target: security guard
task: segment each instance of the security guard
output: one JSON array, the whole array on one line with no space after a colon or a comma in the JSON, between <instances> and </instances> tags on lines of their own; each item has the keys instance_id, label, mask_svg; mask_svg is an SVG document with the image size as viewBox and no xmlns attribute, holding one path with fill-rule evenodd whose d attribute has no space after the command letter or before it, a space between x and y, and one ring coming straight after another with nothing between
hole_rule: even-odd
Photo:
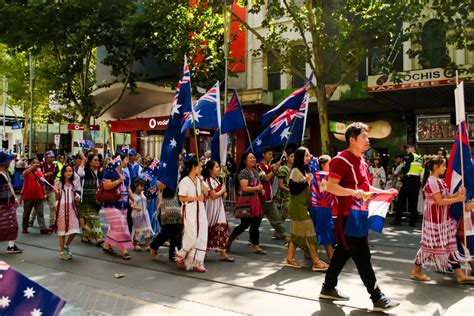
<instances>
[{"instance_id":1,"label":"security guard","mask_svg":"<svg viewBox=\"0 0 474 316\"><path fill-rule=\"evenodd\" d=\"M405 164L401 171L404 176L402 180L402 186L398 198L398 203L397 203L395 219L392 224L397 226L401 226L402 213L407 209L407 198L408 200L408 210L410 213L409 225L415 228L418 217L418 212L417 208L419 192L421 185L421 181L420 177L423 169L423 157L416 152L416 147L412 144L407 144L405 147L407 154L404 159L405 160Z\"/></svg>"}]
</instances>

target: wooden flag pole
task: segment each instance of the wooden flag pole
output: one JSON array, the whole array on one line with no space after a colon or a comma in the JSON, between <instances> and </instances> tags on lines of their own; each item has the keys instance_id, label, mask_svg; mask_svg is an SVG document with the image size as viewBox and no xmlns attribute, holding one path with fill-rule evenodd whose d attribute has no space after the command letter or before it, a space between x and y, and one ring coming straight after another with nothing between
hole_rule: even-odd
<instances>
[{"instance_id":1,"label":"wooden flag pole","mask_svg":"<svg viewBox=\"0 0 474 316\"><path fill-rule=\"evenodd\" d=\"M462 202L462 215L464 235L463 239L464 245L465 270L466 276L468 273L468 261L469 251L467 243L467 226L465 212L465 199ZM458 122L458 128L460 144L459 148L460 152L461 174L461 187L465 187L464 174L464 166L463 147L462 149L463 143L463 139L462 128L460 122ZM454 103L459 103L461 102L460 98L459 81L458 71L456 69L456 98L458 102ZM458 109L456 109L456 113L458 113ZM462 119L459 116L458 119Z\"/></svg>"}]
</instances>

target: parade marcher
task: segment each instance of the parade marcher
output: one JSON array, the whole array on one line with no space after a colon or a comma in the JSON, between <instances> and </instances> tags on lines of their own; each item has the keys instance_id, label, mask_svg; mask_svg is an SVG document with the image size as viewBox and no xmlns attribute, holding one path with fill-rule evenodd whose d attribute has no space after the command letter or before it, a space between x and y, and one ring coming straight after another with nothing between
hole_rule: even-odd
<instances>
[{"instance_id":1,"label":"parade marcher","mask_svg":"<svg viewBox=\"0 0 474 316\"><path fill-rule=\"evenodd\" d=\"M53 228L57 233L59 240L60 250L60 254L59 258L63 260L69 260L72 258L72 254L70 250L70 245L76 235L80 233L79 216L76 204L80 201L80 196L74 185L74 180L75 174L72 166L68 165L64 165L61 171L60 181L55 182L54 192L56 195L57 204L55 209L56 213L56 219Z\"/></svg>"},{"instance_id":2,"label":"parade marcher","mask_svg":"<svg viewBox=\"0 0 474 316\"><path fill-rule=\"evenodd\" d=\"M279 169L281 164L280 161L272 165L271 162L273 159L273 151L269 148L264 148L262 154L262 161L257 164L262 185L264 190L263 199L263 210L264 214L268 219L274 230L272 237L280 239L287 242L288 240L282 218L273 199L273 193L272 186L273 180Z\"/></svg>"},{"instance_id":3,"label":"parade marcher","mask_svg":"<svg viewBox=\"0 0 474 316\"><path fill-rule=\"evenodd\" d=\"M205 168L202 173L204 179L208 188L209 193L209 197L206 201L206 208L208 224L208 235L207 250L218 250L220 254L219 261L234 262L234 258L228 256L226 249L226 244L230 235L230 231L225 212L224 201L227 194L225 184L222 184L219 178L221 168L215 160L209 160L206 164Z\"/></svg>"},{"instance_id":4,"label":"parade marcher","mask_svg":"<svg viewBox=\"0 0 474 316\"><path fill-rule=\"evenodd\" d=\"M437 271L448 273L452 269L454 269L457 282L474 284L474 277L466 276L462 270L460 265L463 260L458 251L456 238L457 228L457 223L452 217L450 211L450 205L459 202L463 202L466 197L466 190L462 188L454 195L449 195L449 190L446 184L440 177L446 170L446 159L442 156L435 156L426 163L426 172L430 174L424 186L425 198L425 205L423 217L421 246L415 258L415 262L411 272L411 278L417 281L431 281L430 277L422 272L422 267L428 262L433 262Z\"/></svg>"},{"instance_id":5,"label":"parade marcher","mask_svg":"<svg viewBox=\"0 0 474 316\"><path fill-rule=\"evenodd\" d=\"M129 198L134 204L133 195L130 189L129 179L124 174L122 170L126 168L128 161L128 157L122 154L117 154L114 159L109 164L103 176L103 186L105 190L111 190L119 186L120 194L120 199L116 201L103 202L103 210L109 222L109 227L106 235L106 239L103 245L103 252L110 254L114 254L113 246L119 249L121 257L125 260L130 260L131 257L127 249L133 248L133 245L130 233L127 223L127 212L129 205Z\"/></svg>"},{"instance_id":6,"label":"parade marcher","mask_svg":"<svg viewBox=\"0 0 474 316\"><path fill-rule=\"evenodd\" d=\"M159 221L157 212L158 204L158 182L157 178L156 167L151 166L152 160L148 164L148 166L143 170L142 175L146 181L144 190L144 194L147 199L147 208L152 228L152 229L155 234L159 233L160 229L161 229Z\"/></svg>"},{"instance_id":7,"label":"parade marcher","mask_svg":"<svg viewBox=\"0 0 474 316\"><path fill-rule=\"evenodd\" d=\"M208 232L208 225L206 211L204 202L208 192L203 180L199 173L199 164L195 157L189 155L184 162L184 166L178 188L178 198L182 205L182 210L184 226L182 244L182 248L175 254L176 262L179 268L184 268L189 271L193 271L201 273L206 272L204 265L204 261L206 253Z\"/></svg>"},{"instance_id":8,"label":"parade marcher","mask_svg":"<svg viewBox=\"0 0 474 316\"><path fill-rule=\"evenodd\" d=\"M240 199L248 201L250 205L251 217L241 217L241 222L232 232L227 243L227 251L229 251L233 241L239 236L248 228L250 227L249 232L250 238L253 248L253 252L259 254L266 255L266 252L261 248L259 240L259 229L262 219L263 213L262 204L260 200L261 196L264 192L263 186L260 181L260 177L256 168L256 157L251 153L244 153L241 158L241 162L237 172L237 186L237 198L236 203L238 203ZM253 203L249 202L253 199Z\"/></svg>"},{"instance_id":9,"label":"parade marcher","mask_svg":"<svg viewBox=\"0 0 474 316\"><path fill-rule=\"evenodd\" d=\"M99 157L92 153L87 156L87 161L85 166L82 190L82 198L79 204L80 223L83 231L81 241L88 244L90 241L94 240L96 245L100 247L103 242L104 234L102 230L99 216L99 212L102 206L96 202L96 193L100 183L99 168Z\"/></svg>"},{"instance_id":10,"label":"parade marcher","mask_svg":"<svg viewBox=\"0 0 474 316\"><path fill-rule=\"evenodd\" d=\"M135 202L132 206L132 216L133 224L132 235L134 246L134 251L141 251L143 250L140 245L140 240L143 238L145 241L145 251L149 251L151 239L154 234L151 224L148 212L147 205L147 200L143 192L145 185L145 180L139 178L135 180L135 189L133 195Z\"/></svg>"},{"instance_id":11,"label":"parade marcher","mask_svg":"<svg viewBox=\"0 0 474 316\"><path fill-rule=\"evenodd\" d=\"M38 159L32 157L28 162L28 168L23 173L24 181L20 200L24 202L24 209L22 223L22 233L28 233L28 228L30 215L33 208L35 209L37 219L41 234L51 234L52 230L45 225L44 212L45 193L43 187L40 183L40 180L44 176L40 170L40 165Z\"/></svg>"},{"instance_id":12,"label":"parade marcher","mask_svg":"<svg viewBox=\"0 0 474 316\"><path fill-rule=\"evenodd\" d=\"M10 163L14 157L13 155L0 151L0 242L4 241L8 242L7 249L7 254L15 254L22 253L22 249L18 248L15 243L18 236L18 223L17 221L16 210L19 204L12 185L10 176L7 170Z\"/></svg>"},{"instance_id":13,"label":"parade marcher","mask_svg":"<svg viewBox=\"0 0 474 316\"><path fill-rule=\"evenodd\" d=\"M350 299L337 289L338 278L348 259L352 258L356 265L359 274L367 290L374 305L374 311L386 311L400 305L384 295L377 284L375 274L372 267L370 250L367 236L361 237L350 236L345 233L345 228L350 209L355 198L359 199L363 198L366 192L387 192L371 187L368 177L368 168L363 158L364 152L369 149L368 125L358 122L348 125L345 134L345 138L348 148L334 157L330 164L330 172L326 190L335 195L333 210L337 215L335 230L338 242L325 277L321 292L320 298L332 300L346 300ZM390 193L397 192L392 189Z\"/></svg>"},{"instance_id":14,"label":"parade marcher","mask_svg":"<svg viewBox=\"0 0 474 316\"><path fill-rule=\"evenodd\" d=\"M310 201L310 184L312 180L312 174L306 171L307 165L311 159L311 155L306 147L299 147L294 154L294 164L289 177L289 182L290 196L289 207L291 223L291 234L286 261L286 265L300 269L302 265L294 259L296 247L306 250L310 255L313 263L312 268L313 271L327 271L328 265L319 259L316 248L317 244L317 239L310 213L309 212L311 206Z\"/></svg>"},{"instance_id":15,"label":"parade marcher","mask_svg":"<svg viewBox=\"0 0 474 316\"><path fill-rule=\"evenodd\" d=\"M290 198L289 179L290 172L293 166L294 158L294 153L289 151L286 152L288 158L286 164L281 167L278 171L277 175L278 181L278 188L277 192L275 196L275 201L280 207L280 214L283 221L287 219L289 215L289 206L288 206Z\"/></svg>"},{"instance_id":16,"label":"parade marcher","mask_svg":"<svg viewBox=\"0 0 474 316\"><path fill-rule=\"evenodd\" d=\"M134 190L134 181L138 178L139 178L142 173L142 166L138 163L137 159L138 159L137 155L137 151L134 149L129 149L128 152L129 162L127 166L128 173L130 176L131 189Z\"/></svg>"},{"instance_id":17,"label":"parade marcher","mask_svg":"<svg viewBox=\"0 0 474 316\"><path fill-rule=\"evenodd\" d=\"M235 190L235 176L237 171L237 167L234 159L231 154L227 155L226 163L226 167L227 175L228 173L226 184L227 182L228 194L228 200L233 201L235 201L236 197Z\"/></svg>"},{"instance_id":18,"label":"parade marcher","mask_svg":"<svg viewBox=\"0 0 474 316\"><path fill-rule=\"evenodd\" d=\"M82 190L84 182L85 172L85 165L86 159L82 151L74 156L73 157L74 163L74 167L73 167L75 174L74 180L76 189L78 190L81 197L82 199Z\"/></svg>"},{"instance_id":19,"label":"parade marcher","mask_svg":"<svg viewBox=\"0 0 474 316\"><path fill-rule=\"evenodd\" d=\"M372 186L380 189L384 189L385 184L386 180L386 174L384 169L379 158L375 158L373 161L373 166L369 167L369 172L371 173L372 177Z\"/></svg>"},{"instance_id":20,"label":"parade marcher","mask_svg":"<svg viewBox=\"0 0 474 316\"><path fill-rule=\"evenodd\" d=\"M59 155L58 156L58 161L55 162L58 168L58 172L55 180L59 181L60 179L62 167L66 164L65 155L61 154Z\"/></svg>"},{"instance_id":21,"label":"parade marcher","mask_svg":"<svg viewBox=\"0 0 474 316\"><path fill-rule=\"evenodd\" d=\"M45 153L45 159L41 165L41 168L45 179L49 184L54 185L56 177L59 172L58 167L54 162L55 154L51 150ZM44 184L44 188L46 196L46 201L49 207L49 223L51 227L54 224L55 220L56 198L52 187L48 184Z\"/></svg>"},{"instance_id":22,"label":"parade marcher","mask_svg":"<svg viewBox=\"0 0 474 316\"><path fill-rule=\"evenodd\" d=\"M418 204L418 198L421 185L421 178L420 178L423 168L423 157L417 153L414 145L410 144L405 146L407 153L405 157L405 164L401 171L404 176L402 182L403 184L397 200L395 220L391 223L397 226L401 226L402 213L407 210L407 198L408 200L408 210L410 213L409 225L414 228L418 219L418 212L417 208Z\"/></svg>"},{"instance_id":23,"label":"parade marcher","mask_svg":"<svg viewBox=\"0 0 474 316\"><path fill-rule=\"evenodd\" d=\"M160 219L161 229L159 233L154 238L150 245L150 253L153 258L157 258L158 248L164 244L169 239L169 260L175 261L175 252L181 248L181 239L183 227L182 222L181 209L176 195L176 191L170 189L160 182L157 183L161 193L159 200L158 215Z\"/></svg>"}]
</instances>

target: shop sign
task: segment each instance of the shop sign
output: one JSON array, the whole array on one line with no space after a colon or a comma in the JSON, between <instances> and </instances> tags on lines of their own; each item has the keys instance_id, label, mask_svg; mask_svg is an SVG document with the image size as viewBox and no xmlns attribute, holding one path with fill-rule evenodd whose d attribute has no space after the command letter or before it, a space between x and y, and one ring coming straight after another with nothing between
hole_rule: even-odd
<instances>
[{"instance_id":1,"label":"shop sign","mask_svg":"<svg viewBox=\"0 0 474 316\"><path fill-rule=\"evenodd\" d=\"M434 116L417 116L417 143L444 142L451 142L455 139L456 127L450 123L450 115L436 115ZM474 140L474 115L467 115L468 123L468 131L470 140Z\"/></svg>"},{"instance_id":2,"label":"shop sign","mask_svg":"<svg viewBox=\"0 0 474 316\"><path fill-rule=\"evenodd\" d=\"M150 118L148 122L148 125L150 129L162 129L168 125L169 119L160 119Z\"/></svg>"},{"instance_id":3,"label":"shop sign","mask_svg":"<svg viewBox=\"0 0 474 316\"><path fill-rule=\"evenodd\" d=\"M68 124L68 130L71 131L83 131L84 129L83 125L81 124ZM90 130L92 131L96 130L100 130L100 125L90 125Z\"/></svg>"},{"instance_id":4,"label":"shop sign","mask_svg":"<svg viewBox=\"0 0 474 316\"><path fill-rule=\"evenodd\" d=\"M455 77L456 73L454 68L434 68L432 69L425 69L406 72L401 72L394 75L382 74L370 76L368 78L368 92L379 92L395 90L413 89L416 88L431 87L449 85L455 85ZM468 67L463 67L458 69L459 75L459 79L462 79L466 81L470 81L474 79Z\"/></svg>"},{"instance_id":5,"label":"shop sign","mask_svg":"<svg viewBox=\"0 0 474 316\"><path fill-rule=\"evenodd\" d=\"M346 128L346 124L341 122L331 121L329 123L330 132L335 133L341 134L345 134Z\"/></svg>"}]
</instances>

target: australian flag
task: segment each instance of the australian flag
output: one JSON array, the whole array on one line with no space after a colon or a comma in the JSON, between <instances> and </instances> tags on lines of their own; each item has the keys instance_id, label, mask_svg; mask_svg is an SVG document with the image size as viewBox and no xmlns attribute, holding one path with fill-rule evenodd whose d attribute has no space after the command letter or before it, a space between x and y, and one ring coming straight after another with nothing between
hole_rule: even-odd
<instances>
[{"instance_id":1,"label":"australian flag","mask_svg":"<svg viewBox=\"0 0 474 316\"><path fill-rule=\"evenodd\" d=\"M220 104L219 95L219 87L218 82L210 89L198 100L193 109L194 114L195 128L218 128L218 120L217 111L221 109L219 109ZM193 128L193 117L192 112L187 112L184 116L184 123L182 127L181 132L183 132L187 129Z\"/></svg>"},{"instance_id":2,"label":"australian flag","mask_svg":"<svg viewBox=\"0 0 474 316\"><path fill-rule=\"evenodd\" d=\"M66 301L57 296L42 286L23 275L12 268L6 263L0 260L0 315L29 315L33 316L50 315L59 315L64 306Z\"/></svg>"},{"instance_id":3,"label":"australian flag","mask_svg":"<svg viewBox=\"0 0 474 316\"><path fill-rule=\"evenodd\" d=\"M302 135L304 126L305 117L307 114L307 109L308 93L305 93L297 110L292 109L288 109L275 119L252 143L252 144L247 150L247 152L253 151L258 160L259 159L264 148L267 147L273 148L283 144L294 144L302 142Z\"/></svg>"},{"instance_id":4,"label":"australian flag","mask_svg":"<svg viewBox=\"0 0 474 316\"><path fill-rule=\"evenodd\" d=\"M267 112L262 116L262 126L266 126L279 110L285 110L287 109L298 110L306 97L307 90L313 78L313 74L311 74L306 83L303 87L293 92L279 104L275 107Z\"/></svg>"},{"instance_id":5,"label":"australian flag","mask_svg":"<svg viewBox=\"0 0 474 316\"><path fill-rule=\"evenodd\" d=\"M167 128L162 146L160 162L157 177L157 179L171 189L175 191L177 186L178 166L178 158L182 148L184 139L184 135L181 131L183 121L182 118L185 112L190 112L192 108L191 103L191 93L190 70L186 60L185 60L182 77L178 84L177 91L173 102L173 106L171 111Z\"/></svg>"},{"instance_id":6,"label":"australian flag","mask_svg":"<svg viewBox=\"0 0 474 316\"><path fill-rule=\"evenodd\" d=\"M367 193L363 199L358 199L354 198L351 209L350 210L345 229L345 235L356 237L364 237L368 235L369 229L381 233L383 229L385 219L392 201L396 194L385 192L383 193Z\"/></svg>"},{"instance_id":7,"label":"australian flag","mask_svg":"<svg viewBox=\"0 0 474 316\"><path fill-rule=\"evenodd\" d=\"M332 207L335 197L324 189L324 184L328 179L328 173L323 171L315 171L313 174L313 179L311 185L311 212L313 223L315 227L315 231L317 232L318 244L327 245L332 245L336 243L334 228L334 222L332 216Z\"/></svg>"},{"instance_id":8,"label":"australian flag","mask_svg":"<svg viewBox=\"0 0 474 316\"><path fill-rule=\"evenodd\" d=\"M241 104L238 98L237 92L234 89L230 100L227 105L224 115L221 122L221 136L230 133L234 132L245 127L245 118L243 117L243 113ZM219 140L219 133L217 130L214 134L211 144L211 151L212 159L218 162L223 163L219 160L221 160L222 152L227 152L227 142ZM224 137L225 141L227 138L225 135Z\"/></svg>"}]
</instances>

